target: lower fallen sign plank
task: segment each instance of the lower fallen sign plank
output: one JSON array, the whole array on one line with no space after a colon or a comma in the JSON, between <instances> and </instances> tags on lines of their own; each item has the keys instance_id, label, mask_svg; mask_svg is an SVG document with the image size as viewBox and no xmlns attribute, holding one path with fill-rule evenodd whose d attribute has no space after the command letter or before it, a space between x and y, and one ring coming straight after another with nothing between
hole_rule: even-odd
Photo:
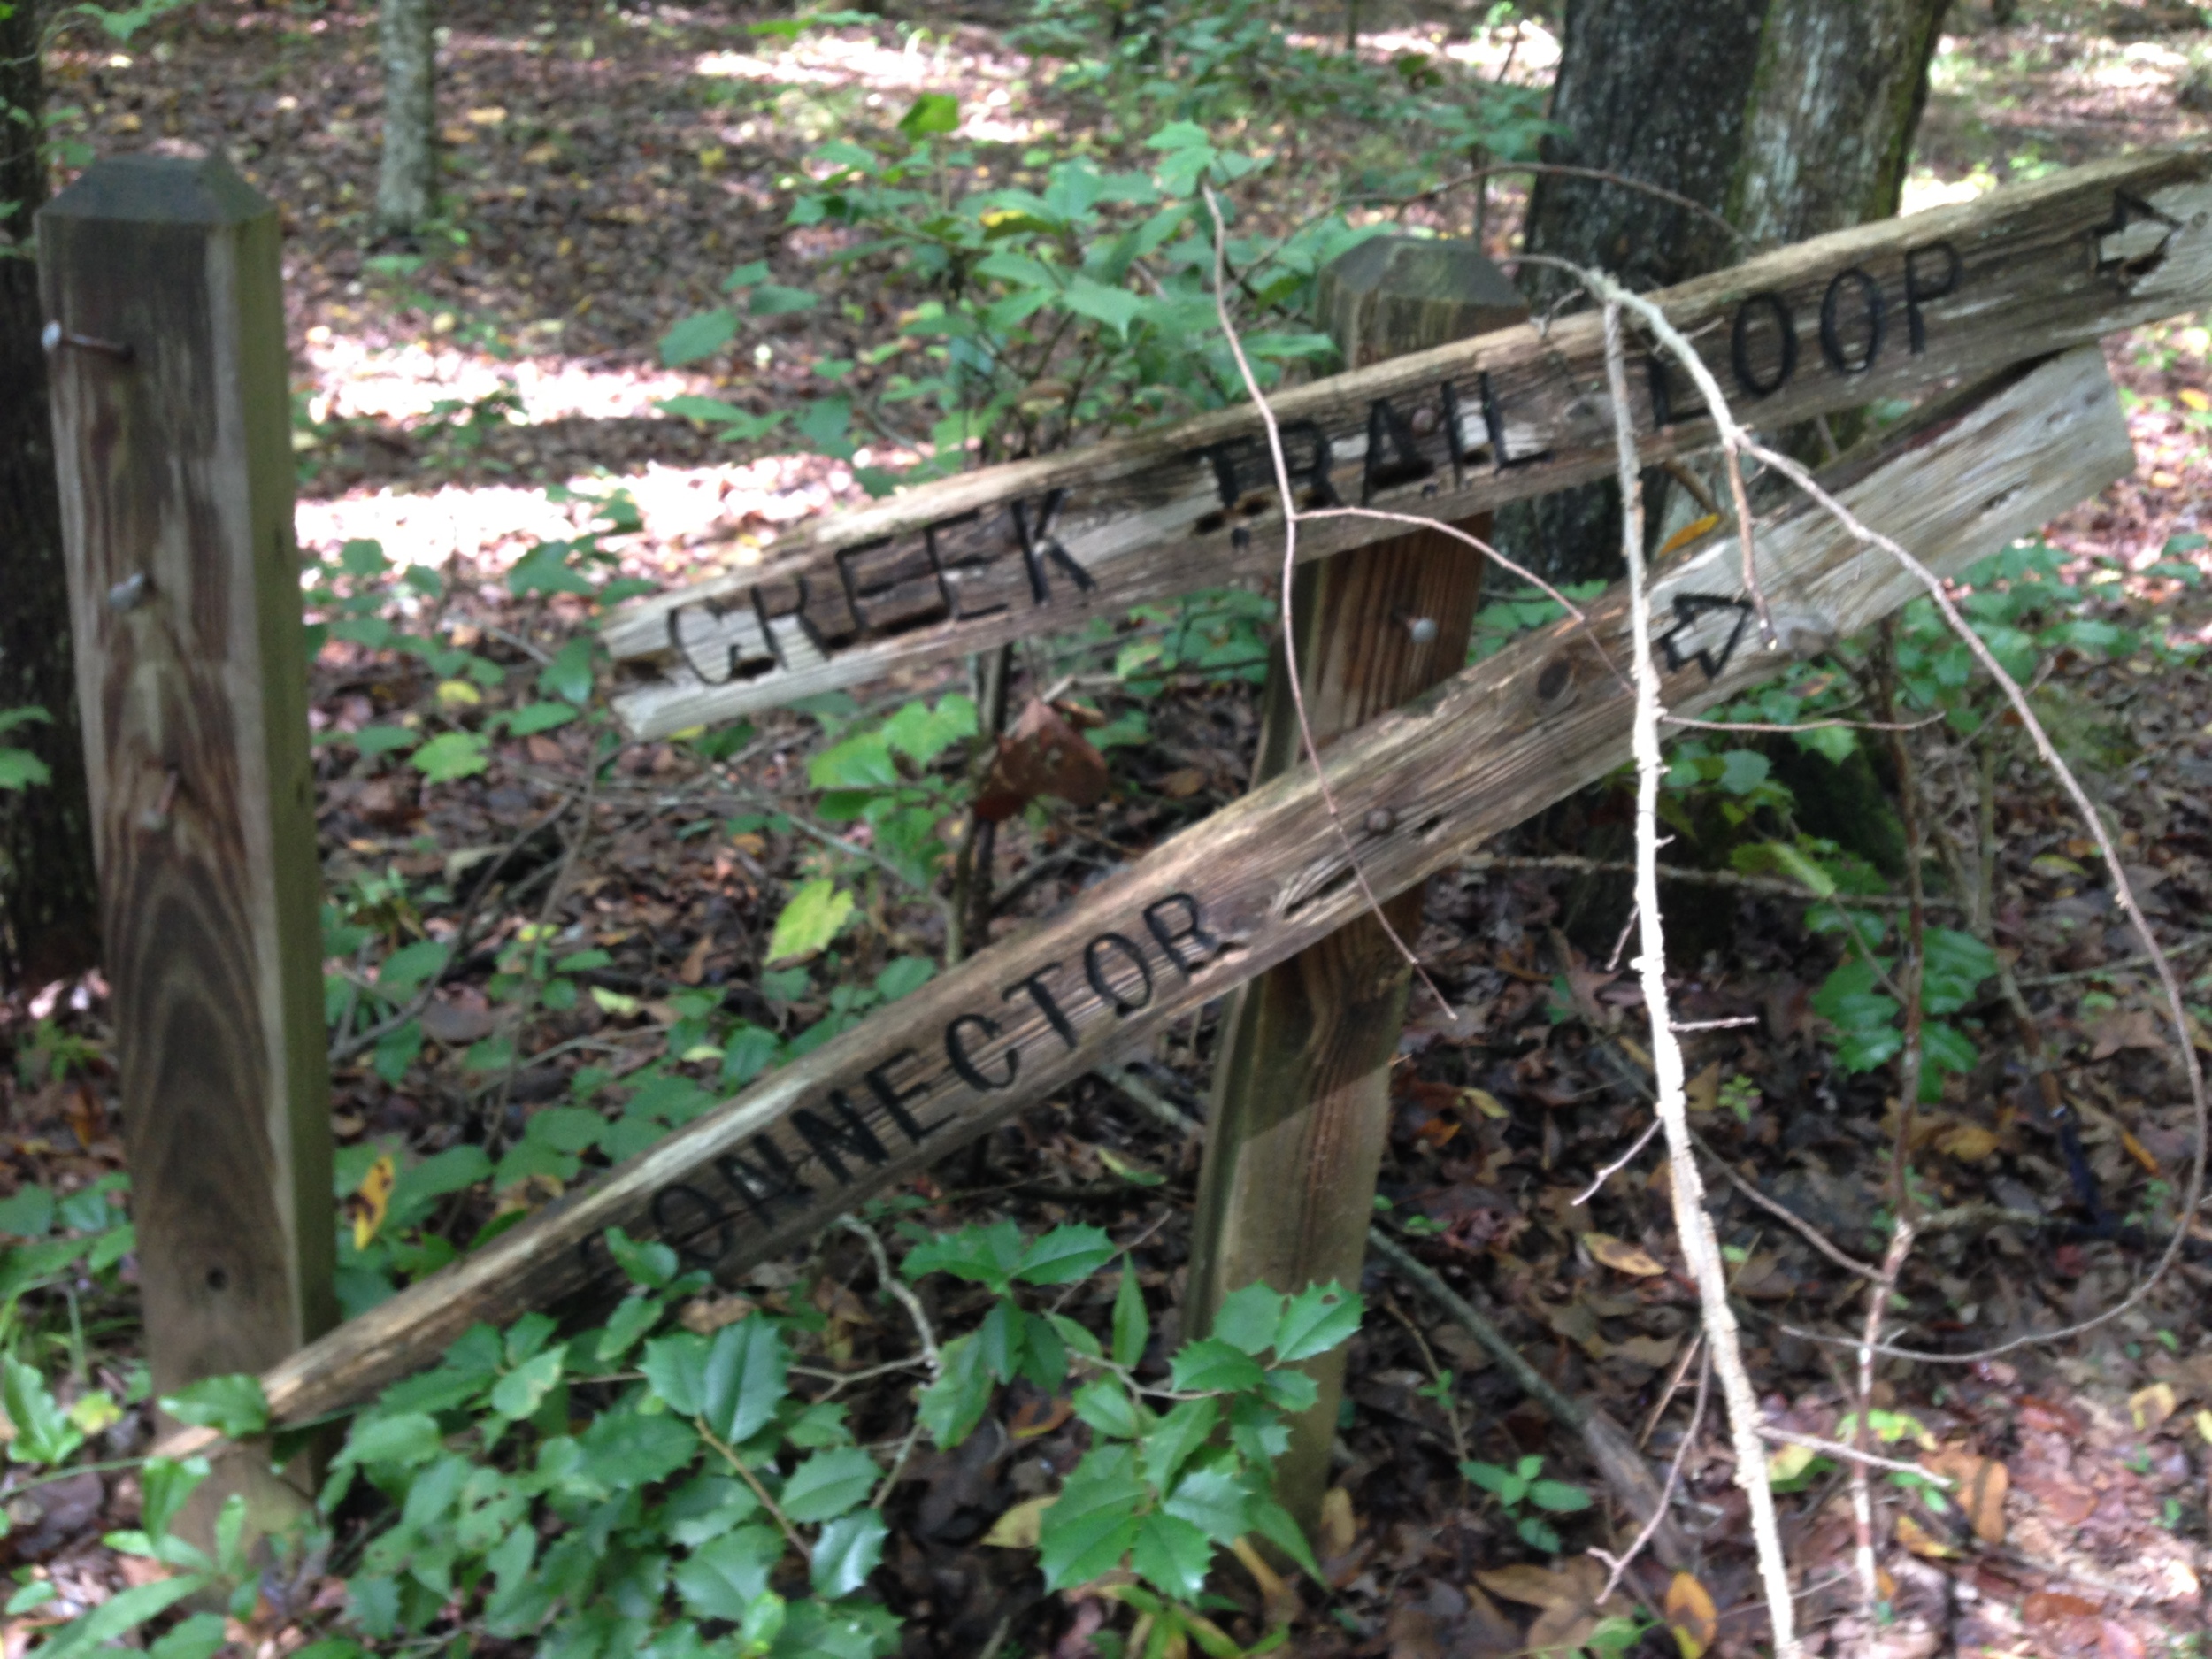
<instances>
[{"instance_id":1,"label":"lower fallen sign plank","mask_svg":"<svg viewBox=\"0 0 2212 1659\"><path fill-rule=\"evenodd\" d=\"M687 1263L730 1272L814 1235L839 1214L1343 924L1365 904L1310 767L1301 767L1230 805L1079 898L1029 937L989 949L489 1243L299 1352L263 1379L277 1417L295 1421L341 1408L431 1361L469 1326L619 1280L603 1240L610 1226L666 1240ZM1574 620L1534 634L1330 749L1328 774L1362 868L1378 894L1394 895L1626 759L1631 706L1626 594L1616 587ZM1849 508L1940 571L1956 572L2133 469L2128 434L2100 353L2089 347L2046 362L1950 411L1922 419L1863 458L1847 458L1823 476ZM1670 708L1688 713L1732 697L1784 667L1748 619L1737 541L1714 537L1655 577L1653 604ZM1764 522L1757 536L1760 584L1785 643L1809 649L1870 625L1918 591L1910 577L1809 506Z\"/></svg>"}]
</instances>

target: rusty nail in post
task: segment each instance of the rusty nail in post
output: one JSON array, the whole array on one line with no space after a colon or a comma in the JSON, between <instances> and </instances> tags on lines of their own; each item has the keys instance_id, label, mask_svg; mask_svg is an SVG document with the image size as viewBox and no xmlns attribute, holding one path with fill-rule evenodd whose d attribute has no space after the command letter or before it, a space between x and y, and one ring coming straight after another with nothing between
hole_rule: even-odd
<instances>
[{"instance_id":1,"label":"rusty nail in post","mask_svg":"<svg viewBox=\"0 0 2212 1659\"><path fill-rule=\"evenodd\" d=\"M111 357L119 361L129 361L134 354L131 344L79 334L65 330L57 322L49 322L42 333L42 344L46 351L52 353L65 345Z\"/></svg>"},{"instance_id":2,"label":"rusty nail in post","mask_svg":"<svg viewBox=\"0 0 2212 1659\"><path fill-rule=\"evenodd\" d=\"M124 614L137 608L147 599L150 587L149 579L143 572L139 572L111 587L106 596L111 610Z\"/></svg>"}]
</instances>

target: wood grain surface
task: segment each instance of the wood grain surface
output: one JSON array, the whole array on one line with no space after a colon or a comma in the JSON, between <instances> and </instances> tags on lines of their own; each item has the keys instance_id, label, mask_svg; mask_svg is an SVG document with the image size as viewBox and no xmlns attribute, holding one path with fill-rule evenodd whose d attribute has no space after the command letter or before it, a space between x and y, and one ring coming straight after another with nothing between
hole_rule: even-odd
<instances>
[{"instance_id":1,"label":"wood grain surface","mask_svg":"<svg viewBox=\"0 0 2212 1659\"><path fill-rule=\"evenodd\" d=\"M428 1363L469 1327L616 1280L601 1237L608 1226L667 1237L685 1258L731 1273L812 1237L833 1218L1363 914L1364 905L1310 767L1297 766L1083 894L1030 934L985 951L451 1265L263 1373L275 1411L294 1421L344 1406ZM1333 744L1325 762L1363 867L1379 894L1396 895L1544 806L1623 764L1630 743L1625 594L1617 588L1573 619L1535 633ZM1827 474L1846 503L1939 570L1955 572L2133 469L2126 428L2100 352L2091 347L2015 374L1980 401L1900 430L1870 456L1841 461ZM1759 528L1759 578L1787 639L1834 638L1869 625L1917 591L1910 579L1824 519L1797 509ZM1722 608L1667 626L1678 648L1663 686L1670 708L1692 714L1770 677L1790 659L1744 638L1728 651L1730 603L1743 595L1737 545L1708 539L1655 581L1660 619L1678 615L1674 601L1703 597Z\"/></svg>"},{"instance_id":2,"label":"wood grain surface","mask_svg":"<svg viewBox=\"0 0 2212 1659\"><path fill-rule=\"evenodd\" d=\"M1380 919L1364 914L1236 990L1225 1014L1191 1242L1184 1331L1206 1335L1224 1296L1255 1282L1290 1294L1317 1284L1359 1285L1378 1172L1389 1133L1389 1073L1403 1021L1411 971ZM1300 566L1294 580L1293 617L1306 712L1318 749L1440 682L1464 664L1486 564L1480 552L1439 529L1419 529ZM1316 306L1347 363L1357 367L1512 325L1526 310L1503 275L1471 242L1385 236L1361 244L1320 273ZM1305 1365L1318 1388L1314 1405L1292 1419L1290 1446L1275 1467L1275 1491L1302 1525L1314 1524L1327 1485L1347 1355L1340 1348ZM1302 743L1284 649L1278 643L1264 693L1255 784L1279 776L1301 759ZM1422 887L1417 883L1385 906L1390 928L1410 942L1421 926ZM1463 526L1486 541L1492 526L1486 513Z\"/></svg>"},{"instance_id":3,"label":"wood grain surface","mask_svg":"<svg viewBox=\"0 0 2212 1659\"><path fill-rule=\"evenodd\" d=\"M315 839L276 210L222 161L139 157L99 162L38 215L46 315L72 334L127 349L127 355L65 342L50 357L76 656L139 1270L155 1389L167 1393L201 1376L267 1369L334 1322L332 1181Z\"/></svg>"},{"instance_id":4,"label":"wood grain surface","mask_svg":"<svg viewBox=\"0 0 2212 1659\"><path fill-rule=\"evenodd\" d=\"M1274 570L1281 557L1281 518L1262 467L1258 412L1243 404L1161 429L929 484L817 523L770 549L765 561L634 603L609 619L603 637L634 675L613 702L634 733L652 737L878 676L898 667L1125 612L1130 606ZM1992 192L1977 201L1816 237L1656 296L1707 359L1744 418L1770 431L1826 411L1922 394L2212 300L2212 158L2193 151L2108 161ZM1597 318L1587 312L1393 358L1286 392L1273 401L1309 495L1457 518L1609 473L1612 441ZM1647 460L1705 447L1711 429L1685 375L1633 364L1634 420ZM1377 521L1338 518L1301 527L1300 556L1314 559L1398 533Z\"/></svg>"}]
</instances>

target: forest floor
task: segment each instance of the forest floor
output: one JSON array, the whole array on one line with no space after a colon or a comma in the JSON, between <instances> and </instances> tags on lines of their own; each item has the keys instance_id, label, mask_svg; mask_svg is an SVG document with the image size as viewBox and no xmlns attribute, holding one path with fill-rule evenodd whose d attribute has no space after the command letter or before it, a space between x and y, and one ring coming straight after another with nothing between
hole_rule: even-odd
<instances>
[{"instance_id":1,"label":"forest floor","mask_svg":"<svg viewBox=\"0 0 2212 1659\"><path fill-rule=\"evenodd\" d=\"M708 8L451 4L439 88L457 235L421 264L367 237L376 167L375 7L205 1L120 50L65 50L54 98L102 154L155 140L220 147L283 208L288 333L303 434L298 537L311 554L371 537L397 561L439 567L482 653L524 677L587 621L573 598L514 600L499 576L539 541L577 534L588 509L548 490L627 491L642 526L611 541L626 574L673 580L856 494L848 464L720 444L656 400L717 390L766 411L805 399L820 360L854 358L904 301L888 289L757 327L751 373L736 379L661 368L654 342L754 257L792 287L834 288L833 239L786 228L778 180L834 128L895 117L920 90L952 92L987 164L1018 180L1024 143L1071 117L989 25L837 30L787 42ZM660 1056L686 987L790 1031L826 1010L762 995L762 942L810 843L728 821L796 804L821 723L792 711L724 760L682 742L633 745L572 822L591 756L577 728L500 745L486 773L441 785L334 744L320 751L319 819L326 890L385 895L449 937L465 872L492 850L527 844L488 902L497 923L429 1005L429 1047L395 1084L355 1055L333 1077L339 1143L433 1153L559 1102L584 1057L618 1074ZM1470 1019L1414 1008L1381 1188L1422 1255L1570 1394L1592 1395L1682 1467L1723 1654L1750 1653L1765 1627L1725 1438L1711 1413L1694 1445L1678 1374L1695 1298L1680 1273L1624 1274L1591 1256L1592 1236L1679 1261L1649 1161L1614 1176L1585 1209L1573 1197L1632 1141L1647 1111L1620 1071L1640 1010L1624 976L1601 966L1626 909L1617 885L1470 867L1431 882L1420 953ZM2010 1486L1980 1534L1886 1487L1882 1558L1899 1613L1883 1655L2181 1655L2211 1629L2212 1269L2185 1259L2137 1310L2084 1337L1958 1368L1888 1364L1877 1395L1955 1458L2001 1465ZM1988 1342L2088 1317L2122 1298L2155 1254L2107 1225L2186 1179L2192 1125L2154 986L2053 780L2016 765L1999 777L1996 930L2078 1127L2056 1125L1993 998L1985 1062L1922 1118L1916 1149L1936 1195L2047 1215L2051 1225L1936 1235L1913 1256L1902 1288L1920 1336ZM1538 1454L1562 1478L1587 1479L1584 1458L1455 1324L1372 1267L1335 1480L1348 1494L1293 1650L1425 1659L1512 1654L1558 1583L1456 1464ZM1793 905L1745 891L1678 923L1683 1019L1758 1018L1690 1040L1700 1125L1727 1163L1837 1237L1856 1240L1883 1200L1894 1110L1878 1079L1838 1071L1809 999L1836 958ZM2151 7L2028 5L2003 31L1957 0L1908 194L1920 206L2123 150L2202 140L2212 100L2184 95L2212 33L2154 31ZM909 1622L909 1654L1087 1653L1096 1617L1043 1593L1030 1555L979 1542L995 1517L1074 1455L1076 1425L991 1432L908 1468L879 1587ZM2048 664L2096 795L2115 812L2139 893L2189 978L2212 956L2212 677L2136 657ZM926 1223L1094 1221L1133 1245L1146 1283L1179 1292L1199 1151L1090 1079L918 1184ZM2186 319L2108 343L2128 401L2139 469L2047 532L2104 582L2101 615L2212 643L2212 595L2141 575L2212 502L2212 338ZM1002 936L1244 789L1256 733L1256 676L1188 672L1151 701L1148 740L1114 751L1112 795L1002 841ZM0 1179L68 1192L121 1166L99 980L10 991L0 1028L20 1064L1 1080ZM1778 1424L1833 1434L1849 1359L1785 1327L1857 1328L1863 1287L1725 1189L1717 1211L1748 1306L1752 1377ZM88 1473L14 1499L0 1562L51 1578L62 1597L4 1627L4 1655L127 1580L98 1536L134 1513L131 1479ZM566 937L608 951L607 999L532 1034L495 1097L462 1061L494 1025L491 951L543 907ZM1784 1496L1786 1535L1818 1647L1851 1639L1855 1528L1839 1474ZM434 706L434 679L403 657L333 644L315 664L315 728L342 733ZM1582 796L1490 851L1527 856L1626 845L1619 793ZM848 1243L759 1271L750 1294L849 1308L866 1260ZM1178 1028L1144 1064L1156 1087L1195 1109L1207 1094L1212 1014ZM1501 59L1502 40L1409 24L1365 43ZM877 950L939 948L933 909L886 901ZM297 1608L270 1603L236 1634L274 1653L296 1640ZM133 1342L127 1307L94 1333L98 1365L122 1379ZM1604 1505L1563 1526L1570 1552L1625 1541ZM891 1353L896 1328L859 1310L847 1364ZM145 1411L107 1432L116 1456L144 1449ZM1505 251L1518 197L1498 190L1487 234ZM1513 73L1540 80L1552 55L1529 35ZM1647 1563L1629 1587L1649 1607L1668 1577ZM866 689L881 709L944 680Z\"/></svg>"}]
</instances>

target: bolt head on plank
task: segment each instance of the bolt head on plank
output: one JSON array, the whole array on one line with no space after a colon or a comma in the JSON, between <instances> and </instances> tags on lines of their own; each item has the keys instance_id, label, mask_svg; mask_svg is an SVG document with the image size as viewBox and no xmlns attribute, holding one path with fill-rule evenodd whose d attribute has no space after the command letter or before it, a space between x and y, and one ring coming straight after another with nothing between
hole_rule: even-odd
<instances>
[{"instance_id":1,"label":"bolt head on plank","mask_svg":"<svg viewBox=\"0 0 2212 1659\"><path fill-rule=\"evenodd\" d=\"M1338 342L1347 370L1513 326L1526 319L1527 304L1498 267L1471 240L1386 234L1365 240L1325 265L1316 279L1315 321Z\"/></svg>"}]
</instances>

